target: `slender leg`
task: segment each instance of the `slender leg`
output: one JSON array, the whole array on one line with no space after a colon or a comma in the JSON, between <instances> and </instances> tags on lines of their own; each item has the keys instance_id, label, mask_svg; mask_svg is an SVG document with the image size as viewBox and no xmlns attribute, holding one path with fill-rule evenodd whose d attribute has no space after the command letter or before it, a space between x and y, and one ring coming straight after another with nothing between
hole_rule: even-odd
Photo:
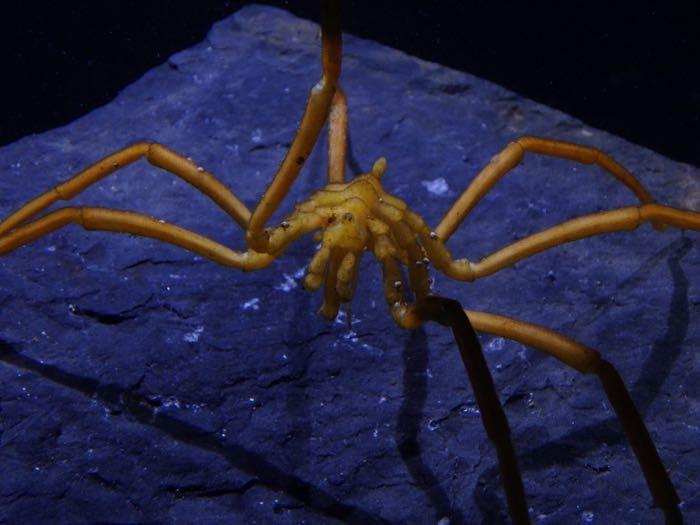
<instances>
[{"instance_id":1,"label":"slender leg","mask_svg":"<svg viewBox=\"0 0 700 525\"><path fill-rule=\"evenodd\" d=\"M451 278L470 281L487 276L509 266L522 259L556 246L569 242L600 234L632 230L649 221L665 226L700 231L700 213L656 204L649 204L638 207L629 207L587 215L570 220L522 239L474 263L466 259L453 259L441 238L429 229L417 214L407 211L405 215L405 222L420 239L433 264Z\"/></svg>"},{"instance_id":2,"label":"slender leg","mask_svg":"<svg viewBox=\"0 0 700 525\"><path fill-rule=\"evenodd\" d=\"M150 163L175 175L189 183L209 197L229 214L242 228L246 229L251 213L242 202L221 182L214 176L181 155L157 143L136 143L112 154L95 163L77 175L36 198L17 210L0 224L0 237L59 200L69 200L90 186L112 173L142 157L146 158Z\"/></svg>"},{"instance_id":3,"label":"slender leg","mask_svg":"<svg viewBox=\"0 0 700 525\"><path fill-rule=\"evenodd\" d=\"M518 139L509 145L497 155L491 161L475 178L446 214L435 230L438 236L446 242L459 225L478 202L499 180L522 160L525 152L529 152L568 159L587 164L595 164L611 174L631 190L639 199L642 204L647 204L654 201L639 181L621 165L608 155L595 148L543 138L526 136Z\"/></svg>"},{"instance_id":4,"label":"slender leg","mask_svg":"<svg viewBox=\"0 0 700 525\"><path fill-rule=\"evenodd\" d=\"M265 228L266 223L285 197L311 151L328 116L340 73L341 57L340 1L336 0L322 0L321 26L322 36L322 78L311 90L305 111L295 137L277 173L255 209L249 222L247 237L249 247L259 252L268 252L268 237Z\"/></svg>"},{"instance_id":5,"label":"slender leg","mask_svg":"<svg viewBox=\"0 0 700 525\"><path fill-rule=\"evenodd\" d=\"M597 375L629 441L640 464L650 491L657 506L663 509L667 523L682 523L682 517L678 506L680 500L644 423L634 404L622 379L613 365L601 358L599 353L573 340L540 326L489 313L465 310L475 329L517 341L547 353L583 373L593 373Z\"/></svg>"},{"instance_id":6,"label":"slender leg","mask_svg":"<svg viewBox=\"0 0 700 525\"><path fill-rule=\"evenodd\" d=\"M333 98L330 112L328 129L329 133L328 170L328 184L343 183L345 179L345 173L347 142L348 111L346 98L342 88L338 85Z\"/></svg>"},{"instance_id":7,"label":"slender leg","mask_svg":"<svg viewBox=\"0 0 700 525\"><path fill-rule=\"evenodd\" d=\"M432 321L451 327L479 407L483 424L489 438L493 443L497 452L502 480L506 494L511 518L515 524L530 524L526 499L518 464L511 438L509 424L500 402L489 370L476 334L467 316L458 302L454 300L436 296L431 296L419 300L407 307L406 318L412 318L412 323L420 324L425 321Z\"/></svg>"},{"instance_id":8,"label":"slender leg","mask_svg":"<svg viewBox=\"0 0 700 525\"><path fill-rule=\"evenodd\" d=\"M105 176L141 157L146 157L149 162L169 171L193 185L217 203L242 227L248 229L249 238L260 251L268 251L268 236L261 230L289 189L316 141L321 128L327 117L340 72L341 54L341 39L339 15L340 7L338 0L324 0L322 16L323 44L322 49L323 77L311 91L305 113L293 143L275 177L252 216L244 204L227 188L213 176L178 154L158 144L138 143L123 149L103 159L71 179L36 198L18 210L0 224L0 237L58 200L68 200ZM263 242L254 242L263 238Z\"/></svg>"},{"instance_id":9,"label":"slender leg","mask_svg":"<svg viewBox=\"0 0 700 525\"><path fill-rule=\"evenodd\" d=\"M469 263L475 279L489 275L511 265L524 258L565 243L600 234L637 229L636 228L646 221L654 221L665 226L700 231L700 213L653 204L637 207L630 207L588 215L571 220L527 237L500 250L475 263Z\"/></svg>"},{"instance_id":10,"label":"slender leg","mask_svg":"<svg viewBox=\"0 0 700 525\"><path fill-rule=\"evenodd\" d=\"M239 252L230 249L208 238L180 227L166 223L152 217L132 212L93 207L64 207L49 213L33 222L22 225L0 238L0 256L58 229L68 224L77 224L88 230L98 230L125 233L157 239L193 252L224 265L244 270L253 270L265 267L275 259L276 255L263 254L251 251Z\"/></svg>"}]
</instances>

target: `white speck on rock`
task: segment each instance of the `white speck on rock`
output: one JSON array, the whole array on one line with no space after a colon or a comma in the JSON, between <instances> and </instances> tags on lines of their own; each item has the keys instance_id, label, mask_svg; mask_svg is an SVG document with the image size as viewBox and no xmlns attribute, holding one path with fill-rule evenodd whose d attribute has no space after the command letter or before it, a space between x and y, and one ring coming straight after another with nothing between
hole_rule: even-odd
<instances>
[{"instance_id":1,"label":"white speck on rock","mask_svg":"<svg viewBox=\"0 0 700 525\"><path fill-rule=\"evenodd\" d=\"M204 330L204 326L197 326L193 331L186 333L183 337L184 342L193 343L197 342L200 336Z\"/></svg>"},{"instance_id":2,"label":"white speck on rock","mask_svg":"<svg viewBox=\"0 0 700 525\"><path fill-rule=\"evenodd\" d=\"M257 297L255 297L245 302L240 306L244 310L251 310L258 311L260 307L259 305L260 301Z\"/></svg>"},{"instance_id":3,"label":"white speck on rock","mask_svg":"<svg viewBox=\"0 0 700 525\"><path fill-rule=\"evenodd\" d=\"M286 273L282 273L285 280L284 282L276 286L275 289L281 291L288 292L296 288L297 284L294 278Z\"/></svg>"},{"instance_id":4,"label":"white speck on rock","mask_svg":"<svg viewBox=\"0 0 700 525\"><path fill-rule=\"evenodd\" d=\"M519 351L517 352L517 356L519 357L521 361L523 361L527 362L528 360L526 351L525 347L521 346Z\"/></svg>"},{"instance_id":5,"label":"white speck on rock","mask_svg":"<svg viewBox=\"0 0 700 525\"><path fill-rule=\"evenodd\" d=\"M444 178L440 177L431 181L421 181L421 184L426 188L428 192L438 196L447 194L449 190L449 186Z\"/></svg>"},{"instance_id":6,"label":"white speck on rock","mask_svg":"<svg viewBox=\"0 0 700 525\"><path fill-rule=\"evenodd\" d=\"M180 403L178 399L174 397L169 397L163 401L162 406L168 408L172 407L178 409L181 407Z\"/></svg>"},{"instance_id":7,"label":"white speck on rock","mask_svg":"<svg viewBox=\"0 0 700 525\"><path fill-rule=\"evenodd\" d=\"M480 411L478 407L474 405L475 406L468 405L464 405L461 411L465 414L472 415L480 415Z\"/></svg>"},{"instance_id":8,"label":"white speck on rock","mask_svg":"<svg viewBox=\"0 0 700 525\"><path fill-rule=\"evenodd\" d=\"M495 337L487 344L485 348L487 352L493 352L502 350L504 345L504 339L500 337Z\"/></svg>"},{"instance_id":9,"label":"white speck on rock","mask_svg":"<svg viewBox=\"0 0 700 525\"><path fill-rule=\"evenodd\" d=\"M359 340L358 334L355 332L351 330L349 330L349 331L341 336L344 340L348 340L352 342L353 343L357 343Z\"/></svg>"},{"instance_id":10,"label":"white speck on rock","mask_svg":"<svg viewBox=\"0 0 700 525\"><path fill-rule=\"evenodd\" d=\"M256 144L258 144L262 142L262 132L260 128L256 128L251 134L251 141Z\"/></svg>"},{"instance_id":11,"label":"white speck on rock","mask_svg":"<svg viewBox=\"0 0 700 525\"><path fill-rule=\"evenodd\" d=\"M356 316L352 316L350 311L346 311L345 309L340 309L334 321L335 324L347 325L348 321L348 316L352 317L350 320L351 326L363 322Z\"/></svg>"}]
</instances>

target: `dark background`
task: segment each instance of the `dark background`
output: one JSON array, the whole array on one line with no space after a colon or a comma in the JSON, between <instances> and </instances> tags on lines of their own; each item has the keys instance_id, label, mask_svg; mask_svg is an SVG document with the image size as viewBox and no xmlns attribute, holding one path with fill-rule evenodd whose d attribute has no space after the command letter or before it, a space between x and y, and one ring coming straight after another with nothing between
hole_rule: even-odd
<instances>
[{"instance_id":1,"label":"dark background","mask_svg":"<svg viewBox=\"0 0 700 525\"><path fill-rule=\"evenodd\" d=\"M447 0L430 2L344 1L344 30L488 79L531 98L576 116L592 126L608 130L676 159L700 165L700 37L700 3L575 1L543 3L533 7L531 2L470 2ZM4 60L0 120L0 144L9 143L25 135L65 124L112 99L120 90L173 53L201 41L213 23L251 2L228 0L202 1L149 1L89 2L85 1L37 2L5 0L1 9L0 30ZM300 16L317 19L319 10L317 1L263 1L295 12Z\"/></svg>"}]
</instances>

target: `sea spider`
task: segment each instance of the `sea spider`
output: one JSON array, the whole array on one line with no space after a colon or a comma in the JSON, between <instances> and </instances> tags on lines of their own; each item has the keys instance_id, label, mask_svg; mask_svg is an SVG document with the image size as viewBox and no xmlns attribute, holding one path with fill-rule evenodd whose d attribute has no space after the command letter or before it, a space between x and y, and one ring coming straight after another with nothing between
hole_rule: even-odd
<instances>
[{"instance_id":1,"label":"sea spider","mask_svg":"<svg viewBox=\"0 0 700 525\"><path fill-rule=\"evenodd\" d=\"M311 289L324 286L323 314L334 319L341 303L352 299L359 259L366 247L375 254L382 266L384 295L396 323L412 329L427 319L454 324L466 362L478 355L478 345L470 337L469 325L454 302L431 297L426 263L459 280L471 280L507 266L522 257L572 239L606 231L632 228L641 217L672 226L699 229L699 214L652 204L599 214L584 221L569 221L566 227L517 243L514 249L476 264L463 260L453 261L443 245L470 209L511 166L516 164L525 149L599 164L609 170L646 204L651 199L642 186L616 162L591 148L534 138L521 138L509 146L487 167L433 231L420 217L379 186L386 164L380 159L368 174L351 182L344 183L345 146L344 101L341 92L335 89L340 59L337 15L327 13L324 28L325 79L315 86L308 114L281 170L261 203L251 215L244 205L203 168L165 148L141 142L101 161L78 178L53 190L0 225L5 234L0 241L0 250L7 253L69 222L79 222L87 228L125 231L177 244L222 263L250 270L269 264L292 241L305 232L322 228L322 246L309 264L306 285ZM242 255L160 221L132 214L84 208L65 208L27 225L34 215L56 200L69 198L89 184L141 156L148 156L151 162L172 171L211 196L247 231L249 245L258 249L257 254ZM578 370L599 372L617 410L633 411L611 366L600 360L594 352L543 329L517 323L503 324L503 318L470 311L471 322L478 328L517 339L554 354ZM310 149L327 115L333 96L338 118L331 118L329 187L298 206L291 215L270 231L263 228L309 155ZM478 395L483 418L497 423L488 432L498 444L513 520L523 522L528 519L506 425L483 363L479 362L480 371L468 370ZM665 509L669 521L678 519L677 498L655 453L652 442L643 437L636 445L646 468L650 484L658 483L653 492L657 503ZM120 403L136 415L148 399L122 393L115 398L98 380L91 392L101 400ZM643 423L630 413L621 419L632 435L645 434ZM208 441L185 436L185 426L176 427L173 433L195 445L207 446ZM304 497L291 483L281 483L293 496ZM39 370L47 370L16 357L14 363ZM274 476L269 468L265 482L274 486ZM400 264L408 266L408 281L399 270ZM327 10L337 9L337 2L328 2ZM76 308L76 313L88 313L86 309ZM171 431L174 423L164 418ZM158 408L173 404L160 402ZM419 302L410 302L413 293ZM141 385L141 377L132 390Z\"/></svg>"}]
</instances>

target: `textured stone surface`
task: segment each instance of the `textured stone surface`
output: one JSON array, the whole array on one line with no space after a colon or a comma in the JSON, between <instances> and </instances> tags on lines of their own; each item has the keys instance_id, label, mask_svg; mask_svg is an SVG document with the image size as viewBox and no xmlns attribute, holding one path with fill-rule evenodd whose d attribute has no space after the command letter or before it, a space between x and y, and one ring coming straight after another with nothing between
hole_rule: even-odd
<instances>
[{"instance_id":1,"label":"textured stone surface","mask_svg":"<svg viewBox=\"0 0 700 525\"><path fill-rule=\"evenodd\" d=\"M250 274L229 270L159 242L69 227L0 259L0 523L226 524L231 523L432 523L447 515L453 524L508 522L494 452L486 437L457 351L447 331L434 325L411 333L394 328L383 303L377 264L365 257L350 332L343 321L327 323L316 313L321 299L299 287L314 241L304 238L270 268ZM252 6L215 25L205 43L178 54L125 90L114 101L66 127L27 138L0 150L0 211L2 215L118 147L138 140L155 139L193 158L223 179L251 208L263 192L292 137L308 91L319 75L317 27L276 10ZM687 523L700 521L698 406L700 402L700 258L697 235L643 228L638 231L582 241L531 258L476 284L453 283L437 275L436 290L473 308L509 315L556 329L602 351L624 376L684 500ZM700 200L699 170L675 163L467 74L454 72L350 36L346 38L343 83L349 98L354 169L367 169L380 154L389 160L384 185L435 224L474 174L509 141L522 134L545 135L602 147L635 172L661 202L697 210ZM483 346L513 430L534 523L659 523L662 519L597 382L514 342L483 336ZM574 216L633 203L632 195L608 176L587 166L531 156L488 195L449 243L456 255L478 258L511 241ZM76 202L142 211L201 232L232 246L243 247L243 234L221 211L185 183L140 162L83 193ZM323 185L325 155L318 147L282 210Z\"/></svg>"}]
</instances>

